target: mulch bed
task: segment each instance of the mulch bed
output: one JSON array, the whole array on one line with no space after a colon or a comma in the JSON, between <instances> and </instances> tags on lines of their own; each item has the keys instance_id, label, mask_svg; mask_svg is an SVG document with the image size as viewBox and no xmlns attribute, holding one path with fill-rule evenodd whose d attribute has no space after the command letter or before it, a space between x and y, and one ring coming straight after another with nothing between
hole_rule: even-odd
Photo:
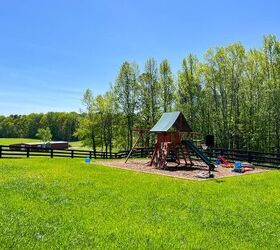
<instances>
[{"instance_id":1,"label":"mulch bed","mask_svg":"<svg viewBox=\"0 0 280 250\"><path fill-rule=\"evenodd\" d=\"M206 180L197 177L196 175L203 173L208 173L208 167L204 163L197 161L192 162L197 166L190 166L178 165L174 163L168 163L166 169L158 169L153 166L152 167L148 165L150 159L130 159L127 163L123 162L126 160L115 160L97 161L97 163L108 166L137 171L148 173L152 173L174 177L186 179L199 180ZM268 169L256 168L250 171L243 173L237 173L232 171L232 168L227 168L219 166L212 172L215 178L218 178L230 176L237 176L264 172L269 171Z\"/></svg>"}]
</instances>

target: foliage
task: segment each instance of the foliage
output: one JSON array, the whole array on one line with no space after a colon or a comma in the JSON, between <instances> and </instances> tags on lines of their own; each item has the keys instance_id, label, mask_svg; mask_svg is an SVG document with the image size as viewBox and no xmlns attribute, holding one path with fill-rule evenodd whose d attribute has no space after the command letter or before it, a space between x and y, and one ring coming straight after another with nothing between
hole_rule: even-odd
<instances>
[{"instance_id":1,"label":"foliage","mask_svg":"<svg viewBox=\"0 0 280 250\"><path fill-rule=\"evenodd\" d=\"M36 138L36 134L39 128L49 127L54 140L65 140L67 141L76 140L76 137L73 135L78 125L80 115L74 112L66 113L68 112L50 112L45 114L40 114L32 113L28 115L11 115L6 117L4 116L0 116L0 138L16 138L14 137L23 138Z\"/></svg>"},{"instance_id":2,"label":"foliage","mask_svg":"<svg viewBox=\"0 0 280 250\"><path fill-rule=\"evenodd\" d=\"M174 77L169 62L165 59L157 66L155 59L149 57L141 71L137 64L125 61L121 66L115 82L108 92L99 96L94 96L90 90L86 91L83 100L86 109L80 114L72 113L60 113L50 112L46 114L31 114L27 116L12 115L7 117L0 116L0 137L26 137L35 138L36 132L39 128L49 127L55 140L75 140L78 136L85 145L94 149L98 147L109 151L113 148L124 149L131 148L136 136L133 132L133 128L143 128L150 129L159 118L162 112L177 110L183 112L194 131L203 135L214 134L216 147L264 151L280 151L280 42L275 35L264 36L262 48L246 50L241 43L235 43L227 46L211 48L205 53L204 60L200 60L192 53L182 60L181 68ZM151 136L147 136L144 145L153 145L154 141Z\"/></svg>"},{"instance_id":3,"label":"foliage","mask_svg":"<svg viewBox=\"0 0 280 250\"><path fill-rule=\"evenodd\" d=\"M116 82L113 89L115 98L117 101L119 111L124 113L126 121L126 127L125 125L126 135L126 147L131 149L132 145L132 140L133 136L132 133L132 129L134 125L135 119L135 113L137 109L138 99L138 94L139 86L137 77L138 75L138 68L136 65L128 63L129 62L124 62L121 67L120 71L117 77Z\"/></svg>"},{"instance_id":4,"label":"foliage","mask_svg":"<svg viewBox=\"0 0 280 250\"><path fill-rule=\"evenodd\" d=\"M166 112L170 112L174 108L175 92L174 80L171 69L170 65L167 59L165 59L160 63L159 74L160 72L159 87L159 91L160 107L161 111Z\"/></svg>"},{"instance_id":5,"label":"foliage","mask_svg":"<svg viewBox=\"0 0 280 250\"><path fill-rule=\"evenodd\" d=\"M252 49L247 51L241 43L236 43L222 47L210 48L205 55L205 60L200 62L196 56L191 54L182 60L182 67L178 72L174 88L171 69L167 60L161 61L159 73L154 59L147 59L143 72L139 74L138 82L139 96L139 102L137 108L134 112L134 127L151 128L159 118L161 112L166 111L178 110L184 113L193 130L203 135L212 134L216 137L216 146L231 149L241 149L265 151L280 151L280 145L280 41L273 35L264 36L263 49ZM148 139L148 144L153 144L153 140ZM119 137L117 132L114 137Z\"/></svg>"},{"instance_id":6,"label":"foliage","mask_svg":"<svg viewBox=\"0 0 280 250\"><path fill-rule=\"evenodd\" d=\"M194 55L188 55L187 59L183 59L182 64L182 69L178 73L178 95L177 106L179 110L182 110L188 122L191 126L194 131L198 131L200 126L201 122L199 115L200 115L199 109L201 108L201 90L200 73L199 69L198 60Z\"/></svg>"},{"instance_id":7,"label":"foliage","mask_svg":"<svg viewBox=\"0 0 280 250\"><path fill-rule=\"evenodd\" d=\"M279 194L279 183L280 171L274 171L257 174L199 182L171 178L162 176L129 171L100 166L94 164L88 165L77 159L48 159L39 157L35 159L1 159L0 164L0 249L7 249L122 249L222 249L226 247L230 249L279 249L280 245L279 210L280 199Z\"/></svg>"},{"instance_id":8,"label":"foliage","mask_svg":"<svg viewBox=\"0 0 280 250\"><path fill-rule=\"evenodd\" d=\"M50 142L52 138L52 135L49 127L45 128L42 128L38 129L36 136L41 139L44 143Z\"/></svg>"},{"instance_id":9,"label":"foliage","mask_svg":"<svg viewBox=\"0 0 280 250\"><path fill-rule=\"evenodd\" d=\"M95 153L96 149L96 133L98 124L97 123L95 108L95 100L92 91L89 89L87 89L84 94L83 97L82 102L85 109L83 113L82 117L79 122L79 125L75 133L76 136L81 140L82 140L84 146L90 146L93 150Z\"/></svg>"}]
</instances>

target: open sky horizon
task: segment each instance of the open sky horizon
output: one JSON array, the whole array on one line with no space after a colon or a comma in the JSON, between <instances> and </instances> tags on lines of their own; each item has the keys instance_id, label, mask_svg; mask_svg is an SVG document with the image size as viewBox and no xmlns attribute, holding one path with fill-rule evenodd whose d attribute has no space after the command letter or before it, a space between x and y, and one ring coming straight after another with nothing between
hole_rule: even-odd
<instances>
[{"instance_id":1,"label":"open sky horizon","mask_svg":"<svg viewBox=\"0 0 280 250\"><path fill-rule=\"evenodd\" d=\"M1 0L0 5L0 28L1 32L0 47L0 115L19 114L28 114L34 112L45 113L49 111L78 111L82 108L81 99L86 88L92 89L94 95L105 93L116 78L121 65L125 61L136 62L142 70L146 59L152 57L156 59L158 64L165 58L169 60L174 75L180 68L182 59L190 53L197 55L199 59L203 59L203 55L209 47L223 46L236 42L240 42L248 49L261 47L264 34L274 34L280 38L280 20L279 16L280 2L275 0L261 1L243 1L239 0L231 1L198 1L192 0L156 1L129 1L125 0L115 1L110 0L99 1L89 0L77 1L69 0L53 1L17 0L11 1Z\"/></svg>"}]
</instances>

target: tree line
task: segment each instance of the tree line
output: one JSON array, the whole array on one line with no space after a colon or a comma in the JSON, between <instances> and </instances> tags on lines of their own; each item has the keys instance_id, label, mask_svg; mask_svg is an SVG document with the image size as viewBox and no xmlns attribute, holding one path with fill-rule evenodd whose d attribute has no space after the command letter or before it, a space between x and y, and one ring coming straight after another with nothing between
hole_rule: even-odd
<instances>
[{"instance_id":1,"label":"tree line","mask_svg":"<svg viewBox=\"0 0 280 250\"><path fill-rule=\"evenodd\" d=\"M247 49L240 43L234 43L227 46L211 48L206 52L202 61L192 54L183 59L180 70L174 75L167 59L165 59L158 64L152 57L147 60L142 71L136 63L124 62L121 66L115 82L109 91L105 94L94 97L91 91L87 90L84 97L85 115L82 120L83 126L78 129L76 134L94 149L98 144L110 149L115 147L128 149L132 147L133 141L133 128L152 128L163 112L178 110L183 112L188 122L194 131L204 135L211 134L215 136L216 146L231 149L239 149L269 151L279 151L280 143L280 43L276 36L270 35L264 37L261 48ZM144 144L151 145L154 139L147 137Z\"/></svg>"},{"instance_id":2,"label":"tree line","mask_svg":"<svg viewBox=\"0 0 280 250\"><path fill-rule=\"evenodd\" d=\"M92 147L93 150L100 149L110 152L114 149L128 149L132 147L135 136L132 128L151 128L160 117L163 112L175 111L182 111L194 131L204 135L211 134L215 136L215 146L230 149L239 149L269 151L279 151L280 145L280 42L276 36L270 35L264 37L261 48L247 49L240 43L234 43L227 46L211 48L206 51L203 60L199 60L197 56L191 54L182 60L181 67L177 73L172 72L171 66L166 58L158 64L154 58L148 58L141 70L138 64L130 62L123 62L113 85L105 94L95 96L91 89L87 89L84 94L82 102L84 108L80 114L74 113L63 113L33 114L26 116L12 117L0 117L0 137L15 135L34 138L39 127L50 127L54 139L72 140L77 138L83 141L84 145ZM143 146L153 145L154 140L150 134L141 142Z\"/></svg>"},{"instance_id":3,"label":"tree line","mask_svg":"<svg viewBox=\"0 0 280 250\"><path fill-rule=\"evenodd\" d=\"M81 115L77 113L73 112L68 113L66 112L49 112L45 114L32 113L28 115L20 115L0 116L0 137L5 138L38 138L37 134L38 130L48 128L50 129L51 136L53 140L65 140L70 141L77 140L77 137L75 136L75 132L78 127L79 121Z\"/></svg>"}]
</instances>

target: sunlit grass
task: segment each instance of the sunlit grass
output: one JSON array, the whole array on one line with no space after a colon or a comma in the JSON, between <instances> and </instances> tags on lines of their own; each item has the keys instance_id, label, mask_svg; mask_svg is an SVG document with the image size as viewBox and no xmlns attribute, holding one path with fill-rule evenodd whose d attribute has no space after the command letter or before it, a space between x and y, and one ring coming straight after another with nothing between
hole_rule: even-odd
<instances>
[{"instance_id":1,"label":"sunlit grass","mask_svg":"<svg viewBox=\"0 0 280 250\"><path fill-rule=\"evenodd\" d=\"M25 143L36 142L41 141L37 139L23 138L0 138L0 145L7 145L21 143Z\"/></svg>"},{"instance_id":2,"label":"sunlit grass","mask_svg":"<svg viewBox=\"0 0 280 250\"><path fill-rule=\"evenodd\" d=\"M0 159L0 249L54 249L93 248L110 249L114 248L127 249L176 249L180 248L201 249L276 249L280 247L280 231L279 226L280 196L279 192L280 172L274 171L258 174L200 182L184 180L117 169L85 163L81 160L75 159L62 159L33 158L29 159Z\"/></svg>"},{"instance_id":3,"label":"sunlit grass","mask_svg":"<svg viewBox=\"0 0 280 250\"><path fill-rule=\"evenodd\" d=\"M91 148L83 145L82 141L72 141L74 142L69 142L71 149L75 149L88 150L92 150Z\"/></svg>"},{"instance_id":4,"label":"sunlit grass","mask_svg":"<svg viewBox=\"0 0 280 250\"><path fill-rule=\"evenodd\" d=\"M36 142L40 142L43 141L38 139L24 138L0 138L0 145L7 145L21 143L29 143ZM69 142L70 149L79 150L92 150L92 148L88 146L84 146L82 142L83 141L73 141ZM101 147L97 147L96 150L98 151L102 151L102 149ZM118 149L114 149L114 151L118 151ZM103 150L104 152L104 149Z\"/></svg>"}]
</instances>

